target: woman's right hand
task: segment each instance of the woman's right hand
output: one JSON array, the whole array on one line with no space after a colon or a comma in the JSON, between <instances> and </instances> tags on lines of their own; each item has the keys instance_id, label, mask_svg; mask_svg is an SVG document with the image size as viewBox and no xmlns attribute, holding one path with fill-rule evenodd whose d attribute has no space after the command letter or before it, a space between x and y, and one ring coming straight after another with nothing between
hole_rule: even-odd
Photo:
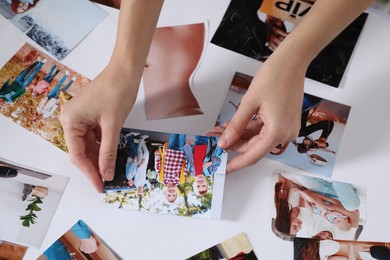
<instances>
[{"instance_id":1,"label":"woman's right hand","mask_svg":"<svg viewBox=\"0 0 390 260\"><path fill-rule=\"evenodd\" d=\"M98 191L101 192L103 187L103 180L112 180L114 175L118 141L121 129L127 116L131 109L136 99L139 82L127 71L122 68L109 64L89 85L74 97L61 108L61 113L60 120L62 124L71 160L89 179Z\"/></svg>"}]
</instances>

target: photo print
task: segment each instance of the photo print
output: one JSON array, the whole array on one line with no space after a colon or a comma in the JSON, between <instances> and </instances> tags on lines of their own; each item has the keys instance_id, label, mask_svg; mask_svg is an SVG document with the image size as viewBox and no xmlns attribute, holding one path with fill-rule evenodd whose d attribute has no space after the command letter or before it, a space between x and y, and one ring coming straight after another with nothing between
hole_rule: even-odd
<instances>
[{"instance_id":1,"label":"photo print","mask_svg":"<svg viewBox=\"0 0 390 260\"><path fill-rule=\"evenodd\" d=\"M61 60L95 28L108 14L98 6L86 0L69 0L65 1L59 0L31 0L27 1L17 0L0 0L0 14L13 24L22 32L47 51L57 59Z\"/></svg>"},{"instance_id":2,"label":"photo print","mask_svg":"<svg viewBox=\"0 0 390 260\"><path fill-rule=\"evenodd\" d=\"M229 50L260 61L265 61L280 44L280 39L283 40L299 21L310 9L311 5L316 1L295 0L291 1L261 0L232 0L229 5L222 20L211 41L214 44ZM316 56L308 68L306 77L334 87L338 87L341 81L356 44L365 22L368 14L363 13L342 32Z\"/></svg>"},{"instance_id":3,"label":"photo print","mask_svg":"<svg viewBox=\"0 0 390 260\"><path fill-rule=\"evenodd\" d=\"M40 136L62 150L67 151L63 130L59 120L61 106L82 90L90 80L78 73L65 66L26 43L0 70L0 113L12 120L29 131Z\"/></svg>"},{"instance_id":4,"label":"photo print","mask_svg":"<svg viewBox=\"0 0 390 260\"><path fill-rule=\"evenodd\" d=\"M46 173L25 167L1 158L0 159L0 206L1 212L0 233L0 239L27 246L40 247L51 222L69 179L68 177Z\"/></svg>"},{"instance_id":5,"label":"photo print","mask_svg":"<svg viewBox=\"0 0 390 260\"><path fill-rule=\"evenodd\" d=\"M4 259L5 260L9 259L18 260L22 260L26 252L27 248L27 247L16 244L6 241L0 240L0 259Z\"/></svg>"},{"instance_id":6,"label":"photo print","mask_svg":"<svg viewBox=\"0 0 390 260\"><path fill-rule=\"evenodd\" d=\"M64 234L57 240L47 249L44 251L43 255L38 258L38 260L50 260L65 259L82 260L87 259L91 260L110 259L114 260L121 259L111 248L106 245L106 243L89 228L83 220L79 220Z\"/></svg>"},{"instance_id":7,"label":"photo print","mask_svg":"<svg viewBox=\"0 0 390 260\"><path fill-rule=\"evenodd\" d=\"M348 183L293 173L287 173L276 169L273 175L272 187L274 192L272 227L274 233L279 237L285 240L291 240L295 237L311 238L326 235L334 239L349 240L357 240L364 227L366 219L366 188Z\"/></svg>"},{"instance_id":8,"label":"photo print","mask_svg":"<svg viewBox=\"0 0 390 260\"><path fill-rule=\"evenodd\" d=\"M298 137L289 142L279 145L266 156L271 159L326 177L331 177L339 148L348 118L351 107L305 93L302 106L301 123L301 128ZM242 98L248 89L253 77L237 72L233 79L214 129L217 133L223 131L224 124L231 119L238 108ZM254 118L249 125L244 138L249 138L259 132L261 128L261 121Z\"/></svg>"},{"instance_id":9,"label":"photo print","mask_svg":"<svg viewBox=\"0 0 390 260\"><path fill-rule=\"evenodd\" d=\"M187 259L188 260L256 260L258 259L255 254L251 245L244 233L241 233L237 235L216 245L205 250Z\"/></svg>"},{"instance_id":10,"label":"photo print","mask_svg":"<svg viewBox=\"0 0 390 260\"><path fill-rule=\"evenodd\" d=\"M198 136L129 129L122 129L118 147L115 173L113 181L104 181L103 206L172 215L219 219L221 214L222 200L227 158L227 152L217 147L217 137Z\"/></svg>"},{"instance_id":11,"label":"photo print","mask_svg":"<svg viewBox=\"0 0 390 260\"><path fill-rule=\"evenodd\" d=\"M143 73L143 81L145 93L145 100L146 116L148 120L171 118L203 114L197 100L192 91L194 75L200 63L205 48L208 26L206 23L199 23L177 26L161 27L156 29Z\"/></svg>"},{"instance_id":12,"label":"photo print","mask_svg":"<svg viewBox=\"0 0 390 260\"><path fill-rule=\"evenodd\" d=\"M333 239L330 235L323 234L312 239L304 238L294 238L294 260L315 259L362 259L366 260L375 259L390 259L390 243L386 242L353 241Z\"/></svg>"}]
</instances>

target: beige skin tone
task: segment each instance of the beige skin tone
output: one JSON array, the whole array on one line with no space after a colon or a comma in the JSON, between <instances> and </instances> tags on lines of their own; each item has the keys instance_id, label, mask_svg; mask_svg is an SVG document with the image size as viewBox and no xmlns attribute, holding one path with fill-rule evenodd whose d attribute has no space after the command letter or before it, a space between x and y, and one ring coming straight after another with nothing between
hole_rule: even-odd
<instances>
[{"instance_id":1,"label":"beige skin tone","mask_svg":"<svg viewBox=\"0 0 390 260\"><path fill-rule=\"evenodd\" d=\"M280 143L288 142L297 136L299 131L304 79L307 68L313 58L343 29L367 7L373 0L317 0L311 10L278 47L257 72L248 91L231 121L224 130L219 142L220 148L237 150L240 154L228 162L227 171L232 172L254 164ZM134 104L148 51L163 2L162 0L126 0L121 3L120 16L115 49L108 65L85 90L70 101L62 108L61 119L71 159L90 180L98 191L102 191L102 179L112 180L115 166L117 140L125 119ZM252 117L255 113L259 113L263 126L256 135L248 140L240 139Z\"/></svg>"},{"instance_id":2,"label":"beige skin tone","mask_svg":"<svg viewBox=\"0 0 390 260\"><path fill-rule=\"evenodd\" d=\"M340 247L339 251L331 256L328 257L329 260L347 260L354 259L358 260L362 259L360 255L360 252L368 252L370 251L370 247L376 245L382 245L380 246L386 245L385 243L369 242L352 241L342 240L334 240L340 243Z\"/></svg>"},{"instance_id":3,"label":"beige skin tone","mask_svg":"<svg viewBox=\"0 0 390 260\"><path fill-rule=\"evenodd\" d=\"M206 193L207 195L208 188L208 184L205 176L204 175L201 175L197 176L196 180L196 184L198 192L204 196Z\"/></svg>"},{"instance_id":4,"label":"beige skin tone","mask_svg":"<svg viewBox=\"0 0 390 260\"><path fill-rule=\"evenodd\" d=\"M203 50L204 38L204 24L192 24L192 25L158 28L155 33L153 39L143 74L143 79L145 91L146 113L148 119L155 119L202 114L198 103L190 88L189 81L190 76L194 71L200 59Z\"/></svg>"},{"instance_id":5,"label":"beige skin tone","mask_svg":"<svg viewBox=\"0 0 390 260\"><path fill-rule=\"evenodd\" d=\"M166 187L166 191L165 189L164 194L169 203L173 203L175 202L177 198L177 194L176 187L174 185L168 184Z\"/></svg>"}]
</instances>

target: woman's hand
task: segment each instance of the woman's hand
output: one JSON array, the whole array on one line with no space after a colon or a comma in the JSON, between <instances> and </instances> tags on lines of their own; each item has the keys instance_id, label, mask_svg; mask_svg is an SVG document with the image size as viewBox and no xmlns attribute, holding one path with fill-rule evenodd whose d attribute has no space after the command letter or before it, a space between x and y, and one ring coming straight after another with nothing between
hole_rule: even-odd
<instances>
[{"instance_id":1,"label":"woman's hand","mask_svg":"<svg viewBox=\"0 0 390 260\"><path fill-rule=\"evenodd\" d=\"M210 134L215 135L221 134L218 144L221 148L235 150L242 154L229 161L226 171L231 172L253 164L263 157L276 146L281 143L287 142L296 137L299 131L303 96L303 86L306 67L302 66L298 67L294 66L284 59L274 55L275 53L263 64L255 76L237 111L230 122L224 128L220 127L215 127ZM255 113L259 115L254 118Z\"/></svg>"},{"instance_id":2,"label":"woman's hand","mask_svg":"<svg viewBox=\"0 0 390 260\"><path fill-rule=\"evenodd\" d=\"M120 132L124 122L135 101L138 87L138 81L132 79L131 75L119 68L109 65L81 92L61 108L61 114L60 119L63 126L71 160L89 179L98 191L102 190L103 180L112 180L114 175L118 141Z\"/></svg>"}]
</instances>

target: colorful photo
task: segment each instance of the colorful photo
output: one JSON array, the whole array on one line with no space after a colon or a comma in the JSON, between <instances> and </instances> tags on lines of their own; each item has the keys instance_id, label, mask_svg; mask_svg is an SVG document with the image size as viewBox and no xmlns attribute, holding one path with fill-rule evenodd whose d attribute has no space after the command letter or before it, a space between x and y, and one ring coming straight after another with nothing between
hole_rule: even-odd
<instances>
[{"instance_id":1,"label":"colorful photo","mask_svg":"<svg viewBox=\"0 0 390 260\"><path fill-rule=\"evenodd\" d=\"M331 177L341 141L350 111L350 107L342 104L304 93L301 118L301 128L298 137L290 142L279 145L267 155L268 158L326 177ZM224 124L232 118L237 109L253 78L253 77L240 73L236 73L229 89L221 110L216 126L221 126L217 130L222 131ZM249 138L258 133L262 125L260 120L253 118L243 138Z\"/></svg>"},{"instance_id":2,"label":"colorful photo","mask_svg":"<svg viewBox=\"0 0 390 260\"><path fill-rule=\"evenodd\" d=\"M149 53L144 70L143 79L145 94L145 100L146 116L148 120L187 116L203 114L198 102L191 89L195 72L200 62L202 54L205 48L205 41L207 25L203 23L185 25L156 28Z\"/></svg>"},{"instance_id":3,"label":"colorful photo","mask_svg":"<svg viewBox=\"0 0 390 260\"><path fill-rule=\"evenodd\" d=\"M34 48L30 45L26 43L0 70L0 113L4 115L31 132L40 136L53 144L62 150L67 151L63 131L59 119L60 110L62 105L83 89L86 84L89 83L89 79L72 70Z\"/></svg>"},{"instance_id":4,"label":"colorful photo","mask_svg":"<svg viewBox=\"0 0 390 260\"><path fill-rule=\"evenodd\" d=\"M260 61L265 61L272 53L295 26L295 25L310 9L311 4L316 1L299 0L287 2L272 0L232 0L218 28L211 41L214 44L229 50ZM338 87L340 83L368 15L364 13L353 22L329 44L322 50L312 62L307 70L306 77L334 87ZM267 10L268 14L264 13L263 9Z\"/></svg>"},{"instance_id":5,"label":"colorful photo","mask_svg":"<svg viewBox=\"0 0 390 260\"><path fill-rule=\"evenodd\" d=\"M0 157L0 205L1 211L0 234L0 238L11 242L29 246L40 247L68 182L69 178L62 176L49 174L22 166L4 159Z\"/></svg>"},{"instance_id":6,"label":"colorful photo","mask_svg":"<svg viewBox=\"0 0 390 260\"><path fill-rule=\"evenodd\" d=\"M103 205L118 208L182 216L219 219L221 214L222 199L227 157L227 152L217 147L217 137L211 137L164 133L131 129L122 129L117 154L116 167L114 180L104 182L104 192Z\"/></svg>"},{"instance_id":7,"label":"colorful photo","mask_svg":"<svg viewBox=\"0 0 390 260\"><path fill-rule=\"evenodd\" d=\"M16 244L6 241L0 240L0 259L4 259L5 260L9 259L16 260L22 260L26 252L27 248L27 247Z\"/></svg>"},{"instance_id":8,"label":"colorful photo","mask_svg":"<svg viewBox=\"0 0 390 260\"><path fill-rule=\"evenodd\" d=\"M251 245L244 233L241 233L237 235L216 245L205 250L187 259L188 260L256 260L258 259L255 254Z\"/></svg>"},{"instance_id":9,"label":"colorful photo","mask_svg":"<svg viewBox=\"0 0 390 260\"><path fill-rule=\"evenodd\" d=\"M357 240L364 227L366 219L366 191L365 187L361 187L348 183L314 177L302 174L286 173L282 171L276 170L273 175L273 180L272 185L274 192L274 215L272 220L274 233L281 238L286 240L290 240L295 237L300 237L309 238L316 237L325 233L335 239L353 240Z\"/></svg>"},{"instance_id":10,"label":"colorful photo","mask_svg":"<svg viewBox=\"0 0 390 260\"><path fill-rule=\"evenodd\" d=\"M390 259L390 242L380 242L356 241L338 240L334 239L330 236L324 234L313 239L301 238L294 238L294 260L317 259L353 259L360 260L379 259L381 260Z\"/></svg>"},{"instance_id":11,"label":"colorful photo","mask_svg":"<svg viewBox=\"0 0 390 260\"><path fill-rule=\"evenodd\" d=\"M121 259L111 248L107 246L103 240L98 236L86 225L84 221L80 220L74 225L48 248L44 251L43 255L38 258L38 260L59 260L66 259L81 260L88 259L92 260L107 259L113 259L111 260Z\"/></svg>"},{"instance_id":12,"label":"colorful photo","mask_svg":"<svg viewBox=\"0 0 390 260\"><path fill-rule=\"evenodd\" d=\"M65 1L59 0L28 0L0 0L0 14L7 19L21 31L26 35L60 61L78 44L107 16L106 12L96 5L86 0L69 0ZM71 29L76 27L77 30Z\"/></svg>"}]
</instances>

